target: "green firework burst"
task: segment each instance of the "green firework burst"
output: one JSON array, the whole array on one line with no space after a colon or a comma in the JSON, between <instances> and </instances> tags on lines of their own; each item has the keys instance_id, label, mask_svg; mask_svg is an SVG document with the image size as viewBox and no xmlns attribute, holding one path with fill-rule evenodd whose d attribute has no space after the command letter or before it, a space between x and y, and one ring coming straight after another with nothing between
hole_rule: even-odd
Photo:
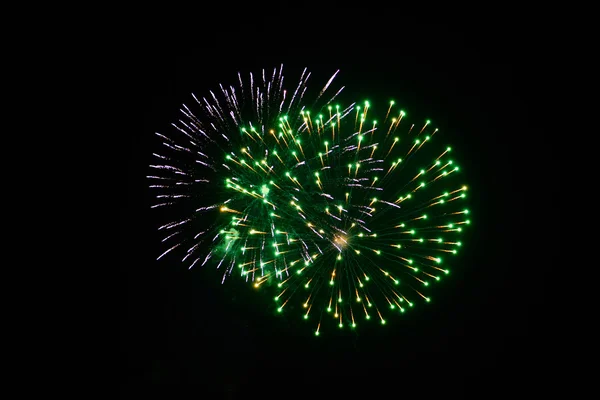
<instances>
[{"instance_id":1,"label":"green firework burst","mask_svg":"<svg viewBox=\"0 0 600 400\"><path fill-rule=\"evenodd\" d=\"M392 101L379 112L379 119L372 117L374 107L368 102L343 107L328 102L313 113L304 106L301 96L282 107L284 95L278 93L256 106L252 118L240 118L238 102L231 100L221 107L207 105L209 117L204 122L187 111L190 120L184 133L199 148L212 150L210 154L202 152L196 163L191 163L196 156L187 147L166 143L185 157L167 158L181 162L178 167L169 162L158 166L171 181L163 189L171 190L166 205L172 204L176 198L199 202L198 186L223 195L222 200L196 209L193 216L160 227L175 232L166 237L181 238L167 252L186 242L192 242L184 258L205 263L212 258L229 275L238 276L252 284L254 289L272 296L276 312L293 313L314 324L317 336L327 322L352 329L364 321L385 324L388 316L405 312L418 302L430 302L430 286L448 274L452 258L461 247L460 234L470 222L465 202L467 188L462 181L459 167L453 158L451 148L438 142L440 134L429 121L415 125ZM198 256L199 238L210 237L210 249L204 258ZM263 90L277 86L276 73L268 85L263 73ZM232 121L227 121L226 106L232 108ZM220 142L213 140L219 133L225 139ZM203 173L211 169L211 179Z\"/></svg>"}]
</instances>

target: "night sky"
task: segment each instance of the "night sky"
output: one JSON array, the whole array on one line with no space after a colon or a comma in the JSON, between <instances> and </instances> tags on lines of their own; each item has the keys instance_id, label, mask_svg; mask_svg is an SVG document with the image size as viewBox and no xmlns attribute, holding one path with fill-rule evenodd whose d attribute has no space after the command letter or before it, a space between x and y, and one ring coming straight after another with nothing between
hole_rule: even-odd
<instances>
[{"instance_id":1,"label":"night sky","mask_svg":"<svg viewBox=\"0 0 600 400\"><path fill-rule=\"evenodd\" d=\"M340 31L325 38L313 32L284 39L269 33L273 27L252 28L251 24L241 25L228 35L173 45L164 40L145 47L137 66L141 89L130 101L136 104L136 128L124 133L124 165L128 172L122 185L128 201L122 203L121 260L126 279L122 321L123 383L201 383L201 394L208 391L235 396L265 392L286 398L299 393L364 394L440 394L466 390L487 397L491 392L516 393L522 390L536 390L548 360L543 330L544 261L532 254L540 249L531 231L537 217L529 211L529 200L543 184L530 181L537 136L530 127L538 111L534 111L525 51L514 33L508 36L502 27L482 25L465 27L430 25L378 28L362 33ZM190 103L192 92L201 95L223 83L236 83L237 73L277 68L283 62L287 82L297 79L305 66L313 73L311 83L321 85L339 68L338 83L347 86L346 96L385 102L394 97L409 112L432 120L455 150L469 188L472 225L463 240L465 245L451 276L433 292L433 303L423 305L384 327L335 334L315 338L309 328L301 332L283 318L275 317L269 303L244 285L233 282L223 285L211 266L189 270L174 256L155 261L163 250L156 228L163 222L152 209L147 179L152 152L158 149L154 131L167 134L181 103Z\"/></svg>"}]
</instances>

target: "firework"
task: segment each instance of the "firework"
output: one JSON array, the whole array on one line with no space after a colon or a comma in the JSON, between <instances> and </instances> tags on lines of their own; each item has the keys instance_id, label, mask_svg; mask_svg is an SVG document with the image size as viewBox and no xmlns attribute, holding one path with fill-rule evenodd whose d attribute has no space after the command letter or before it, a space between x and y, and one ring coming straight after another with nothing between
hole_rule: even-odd
<instances>
[{"instance_id":1,"label":"firework","mask_svg":"<svg viewBox=\"0 0 600 400\"><path fill-rule=\"evenodd\" d=\"M264 70L258 78L251 74L246 82L239 75L239 86L221 87L219 92L203 98L194 97L195 107L182 106L183 118L173 125L174 131L169 135L159 134L167 151L156 157L161 161L151 166L161 173L151 176L152 187L160 190L156 207L177 205L176 210L184 216L160 227L166 232L164 242L172 242L160 257L177 248L182 248L183 260L193 267L211 262L223 271L223 281L229 276L237 276L251 283L255 290L265 291L274 297L274 308L278 313L291 312L312 323L317 336L327 322L352 329L364 321L385 323L388 315L403 313L419 302L429 302L428 287L449 273L449 262L461 246L460 233L470 222L464 200L467 188L461 181L460 171L449 147L438 143L439 133L428 120L418 124L409 121L405 112L392 101L375 114L376 105L365 102L343 105L334 103L341 90L333 90L334 75L307 108L305 96L309 74L304 71L294 91L284 90L282 68L267 76Z\"/></svg>"}]
</instances>

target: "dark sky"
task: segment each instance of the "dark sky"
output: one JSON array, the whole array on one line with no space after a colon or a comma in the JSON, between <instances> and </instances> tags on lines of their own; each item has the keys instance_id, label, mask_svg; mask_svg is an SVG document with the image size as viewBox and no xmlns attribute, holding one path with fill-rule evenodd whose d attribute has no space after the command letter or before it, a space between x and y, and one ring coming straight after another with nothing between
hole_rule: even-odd
<instances>
[{"instance_id":1,"label":"dark sky","mask_svg":"<svg viewBox=\"0 0 600 400\"><path fill-rule=\"evenodd\" d=\"M403 393L473 391L507 390L507 394L519 387L537 390L532 371L542 371L547 362L545 337L542 333L544 282L540 270L545 262L533 256L538 247L530 231L536 220L527 201L543 184L530 181L537 136L530 127L538 113L532 105L533 85L529 79L527 45L506 25L405 25L361 31L342 29L322 37L312 30L306 34L272 35L273 25L255 29L249 23L208 39L198 32L198 41L188 38L185 45L160 39L143 47L134 79L142 84L134 99L137 127L124 134L124 162L128 172L122 185L129 198L122 208L121 261L127 280L122 319L122 346L124 361L123 382L197 383L220 392L240 393L282 390L286 397L300 390L335 393L330 384L340 385L344 394L352 393L354 386L370 393L385 391ZM294 331L281 320L273 317L242 285L220 285L218 277L206 269L190 270L173 259L155 260L161 248L155 229L160 222L151 210L146 179L156 132L168 132L168 126L178 115L179 104L190 101L190 93L204 93L221 83L234 81L237 71L259 71L264 67L270 69L283 63L286 71L295 76L306 66L313 74L314 82L323 82L338 68L340 81L359 97L393 97L437 123L460 152L461 165L469 183L474 225L459 267L438 294L439 300L428 309L416 312L403 323L365 334L316 338Z\"/></svg>"}]
</instances>

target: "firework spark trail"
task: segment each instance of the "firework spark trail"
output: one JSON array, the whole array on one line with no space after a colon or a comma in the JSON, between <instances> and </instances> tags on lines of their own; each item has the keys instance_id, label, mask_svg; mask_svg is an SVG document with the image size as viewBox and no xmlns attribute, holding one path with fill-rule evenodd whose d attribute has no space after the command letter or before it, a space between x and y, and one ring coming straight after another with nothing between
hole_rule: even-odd
<instances>
[{"instance_id":1,"label":"firework spark trail","mask_svg":"<svg viewBox=\"0 0 600 400\"><path fill-rule=\"evenodd\" d=\"M458 235L469 224L468 211L457 201L465 198L466 187L456 183L459 169L450 157L450 148L439 152L431 143L435 132L428 121L423 125L406 123L405 113L391 103L381 124L368 119L374 108L369 102L342 107L331 104L344 89L332 90L339 71L335 72L322 88L310 109L303 105L310 73L304 69L295 88L288 92L284 85L283 66L268 73L264 68L257 77L251 73L247 82L239 72L237 86L222 86L200 99L192 95L200 111L196 112L184 105L181 110L184 117L175 124L171 135L158 134L166 153L153 155L161 161L150 166L156 173L147 176L158 193L156 207L176 206L175 211L184 216L161 226L159 231L168 231L162 241L171 243L159 259L186 243L187 250L182 262L204 266L214 257L217 269L223 268L222 282L229 276L240 276L257 288L267 287L280 293L275 297L278 311L293 310L294 301L302 302L303 319L314 320L318 335L325 321L332 319L339 327L356 327L358 315L385 323L384 314L413 307L417 300L429 301L424 288L449 272L443 258L456 254L461 245Z\"/></svg>"}]
</instances>

